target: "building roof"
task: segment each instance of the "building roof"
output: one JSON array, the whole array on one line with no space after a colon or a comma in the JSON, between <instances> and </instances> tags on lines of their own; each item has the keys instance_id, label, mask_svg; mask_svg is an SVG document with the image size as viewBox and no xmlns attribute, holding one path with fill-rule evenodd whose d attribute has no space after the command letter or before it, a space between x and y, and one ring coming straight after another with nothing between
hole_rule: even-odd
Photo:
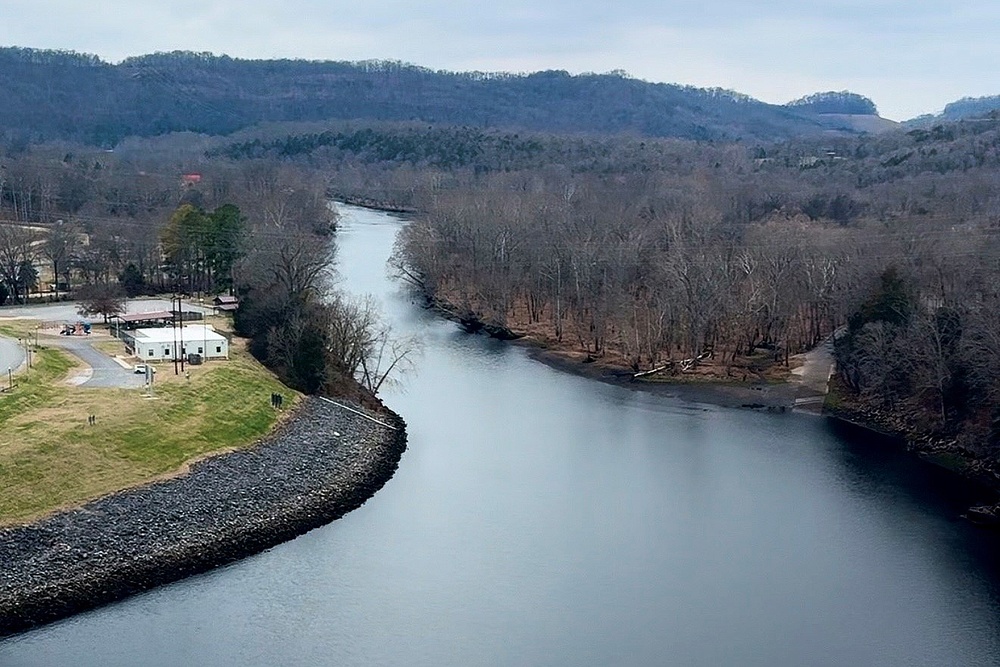
<instances>
[{"instance_id":1,"label":"building roof","mask_svg":"<svg viewBox=\"0 0 1000 667\"><path fill-rule=\"evenodd\" d=\"M238 303L238 299L236 296L226 295L222 295L214 297L214 304L234 304Z\"/></svg>"},{"instance_id":2,"label":"building roof","mask_svg":"<svg viewBox=\"0 0 1000 667\"><path fill-rule=\"evenodd\" d=\"M173 314L169 311L148 311L150 312L134 313L115 316L120 320L124 322L129 322L150 321L164 319L173 319Z\"/></svg>"},{"instance_id":3,"label":"building roof","mask_svg":"<svg viewBox=\"0 0 1000 667\"><path fill-rule=\"evenodd\" d=\"M216 332L208 325L187 325L178 328L170 327L138 329L132 333L137 343L163 343L172 344L175 340L178 342L193 343L201 341L211 341L215 342L226 340L224 336Z\"/></svg>"}]
</instances>

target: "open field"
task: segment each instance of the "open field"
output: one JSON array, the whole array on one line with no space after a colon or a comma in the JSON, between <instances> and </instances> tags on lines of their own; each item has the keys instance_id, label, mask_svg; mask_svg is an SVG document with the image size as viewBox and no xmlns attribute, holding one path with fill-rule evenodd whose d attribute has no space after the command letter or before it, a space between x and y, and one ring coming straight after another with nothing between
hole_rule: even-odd
<instances>
[{"instance_id":1,"label":"open field","mask_svg":"<svg viewBox=\"0 0 1000 667\"><path fill-rule=\"evenodd\" d=\"M42 345L34 355L33 368L19 376L14 391L0 396L0 523L18 522L178 471L186 463L204 455L251 443L271 429L278 417L270 404L271 392L284 393L288 408L298 398L234 341L230 360L188 367L190 378L174 373L173 364L159 364L154 383L154 399L140 389L99 389L69 386L63 380L79 362L64 351L46 346ZM0 333L16 338L34 330L35 322L22 320L0 323Z\"/></svg>"}]
</instances>

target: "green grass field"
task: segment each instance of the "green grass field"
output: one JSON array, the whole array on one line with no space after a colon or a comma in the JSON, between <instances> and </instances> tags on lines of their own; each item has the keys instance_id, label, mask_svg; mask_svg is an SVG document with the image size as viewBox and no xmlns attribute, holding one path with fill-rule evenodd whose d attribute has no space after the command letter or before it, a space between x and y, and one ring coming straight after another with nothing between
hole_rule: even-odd
<instances>
[{"instance_id":1,"label":"green grass field","mask_svg":"<svg viewBox=\"0 0 1000 667\"><path fill-rule=\"evenodd\" d=\"M182 470L185 464L202 456L251 443L274 427L277 416L270 403L271 392L284 393L286 410L298 397L235 343L231 349L232 359L189 367L190 379L173 373L173 365L161 364L156 375L153 400L137 389L92 389L67 385L64 378L79 364L75 356L44 346L35 353L33 369L16 377L17 388L0 396L0 523L19 522ZM14 329L2 324L0 330L5 335L16 334L20 324ZM89 414L97 416L95 425L89 425Z\"/></svg>"}]
</instances>

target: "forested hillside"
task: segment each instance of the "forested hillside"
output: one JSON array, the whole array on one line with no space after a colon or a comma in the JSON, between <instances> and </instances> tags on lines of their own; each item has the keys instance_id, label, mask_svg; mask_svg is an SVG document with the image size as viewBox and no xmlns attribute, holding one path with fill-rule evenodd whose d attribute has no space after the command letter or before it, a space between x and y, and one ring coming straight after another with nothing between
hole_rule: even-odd
<instances>
[{"instance_id":1,"label":"forested hillside","mask_svg":"<svg viewBox=\"0 0 1000 667\"><path fill-rule=\"evenodd\" d=\"M618 73L572 75L558 70L527 74L446 72L386 61L352 63L291 60L258 61L182 52L134 57L114 66L91 56L63 52L0 48L0 127L10 142L64 139L111 147L131 135L147 136L188 130L211 135L224 134L261 122L341 119L407 121L553 132L624 133L655 137L676 137L705 140L775 139L829 132L830 123L818 118L815 105L780 106L766 104L732 91L643 82Z\"/></svg>"},{"instance_id":2,"label":"forested hillside","mask_svg":"<svg viewBox=\"0 0 1000 667\"><path fill-rule=\"evenodd\" d=\"M78 281L107 284L129 278L148 288L202 289L202 282L223 284L212 249L169 251L179 205L195 206L191 220L215 220L229 203L243 212L261 263L235 262L234 281L239 288L241 267L271 266L267 285L244 279L248 318L240 325L257 340L255 349L305 388L321 385L325 366L314 364L333 314L290 297L298 289L268 262L303 261L305 269L324 263L309 240L331 228L325 194L418 212L400 239L395 269L426 292L472 318L528 334L585 359L638 371L660 368L676 377L695 375L737 382L772 379L788 369L791 357L840 331L836 346L842 410L997 469L1000 458L1000 235L1000 118L992 116L874 134L829 133L823 124L874 116L870 100L848 93L824 93L775 108L732 93L649 84L618 75L500 75L440 73L394 63L359 64L237 60L194 54L146 55L114 66L86 56L12 50L0 53L12 93L0 100L8 140L0 157L0 214L48 230L44 245L12 231L0 243L1 280L13 299L25 295L29 252ZM67 228L88 238L67 256L56 242ZM47 105L54 113L30 114L25 101ZM338 316L364 320L366 314L345 309Z\"/></svg>"},{"instance_id":3,"label":"forested hillside","mask_svg":"<svg viewBox=\"0 0 1000 667\"><path fill-rule=\"evenodd\" d=\"M1000 249L996 225L1000 205L1000 122L973 122L870 137L746 146L622 139L578 143L574 138L518 136L531 149L517 150L512 137L489 135L476 142L485 152L472 160L445 164L386 160L382 151L334 143L305 155L334 170L334 187L417 208L422 214L403 232L398 259L400 273L433 296L474 317L549 341L551 345L636 371L664 367L668 373L710 375L739 381L755 378L843 328L836 345L845 410L922 441L942 444L975 460L996 462L1000 448L1000 395L996 380L1000 359L1000 291L996 290ZM366 135L375 147L402 135L419 144L417 130L382 127ZM491 146L508 150L507 169L489 169ZM425 146L436 146L437 134L428 133ZM295 144L272 138L271 148Z\"/></svg>"},{"instance_id":4,"label":"forested hillside","mask_svg":"<svg viewBox=\"0 0 1000 667\"><path fill-rule=\"evenodd\" d=\"M941 114L936 115L930 114L924 115L907 122L912 127L926 127L944 122L982 117L997 113L1000 109L1000 95L977 97L979 98L966 97L946 105Z\"/></svg>"}]
</instances>

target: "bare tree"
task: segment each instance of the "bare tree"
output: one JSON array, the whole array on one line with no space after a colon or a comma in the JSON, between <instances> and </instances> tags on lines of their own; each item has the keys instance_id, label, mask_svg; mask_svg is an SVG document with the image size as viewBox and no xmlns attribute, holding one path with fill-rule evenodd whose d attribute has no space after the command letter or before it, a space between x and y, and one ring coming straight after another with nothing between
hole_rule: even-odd
<instances>
[{"instance_id":1,"label":"bare tree","mask_svg":"<svg viewBox=\"0 0 1000 667\"><path fill-rule=\"evenodd\" d=\"M80 302L78 312L82 315L102 315L105 324L111 316L125 312L125 295L119 284L90 284L81 286L76 294Z\"/></svg>"},{"instance_id":2,"label":"bare tree","mask_svg":"<svg viewBox=\"0 0 1000 667\"><path fill-rule=\"evenodd\" d=\"M329 288L336 254L336 247L327 240L307 233L277 233L266 230L255 230L250 236L247 252L234 269L238 283L257 286L266 285L269 292L273 292L278 300L303 301L320 296Z\"/></svg>"},{"instance_id":3,"label":"bare tree","mask_svg":"<svg viewBox=\"0 0 1000 667\"><path fill-rule=\"evenodd\" d=\"M40 250L52 265L52 269L55 298L59 298L59 286L60 270L68 275L71 260L79 243L79 235L74 226L58 219L49 229Z\"/></svg>"},{"instance_id":4,"label":"bare tree","mask_svg":"<svg viewBox=\"0 0 1000 667\"><path fill-rule=\"evenodd\" d=\"M39 239L38 234L31 229L17 225L0 225L0 277L7 286L15 302L23 302L21 277L22 265L26 262L32 262L36 256Z\"/></svg>"}]
</instances>

